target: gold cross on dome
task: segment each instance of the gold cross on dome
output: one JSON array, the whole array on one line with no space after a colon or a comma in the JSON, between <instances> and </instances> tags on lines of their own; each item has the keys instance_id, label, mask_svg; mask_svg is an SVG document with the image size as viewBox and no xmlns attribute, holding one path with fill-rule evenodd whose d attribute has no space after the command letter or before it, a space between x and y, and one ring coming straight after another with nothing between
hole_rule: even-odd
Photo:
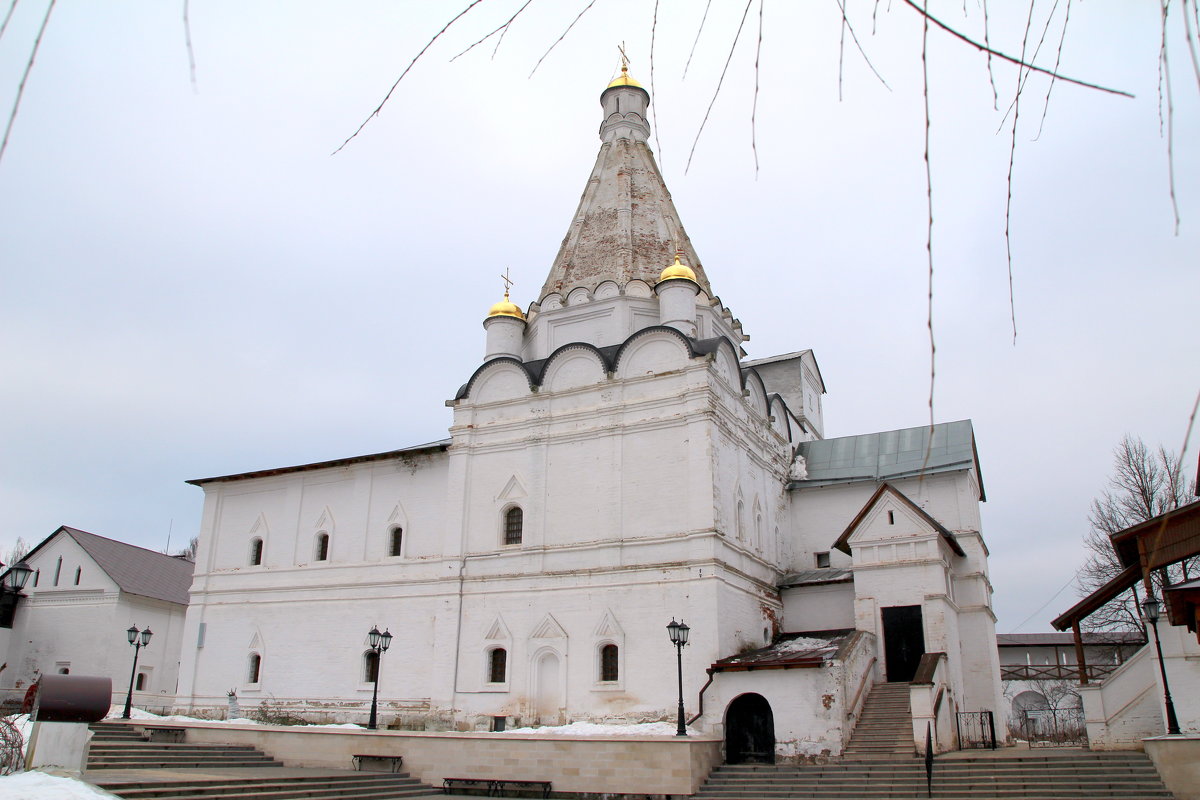
<instances>
[{"instance_id":1,"label":"gold cross on dome","mask_svg":"<svg viewBox=\"0 0 1200 800\"><path fill-rule=\"evenodd\" d=\"M623 70L627 70L629 60L626 54L625 49L625 43L623 42L618 46L618 50L620 55L621 65Z\"/></svg>"},{"instance_id":2,"label":"gold cross on dome","mask_svg":"<svg viewBox=\"0 0 1200 800\"><path fill-rule=\"evenodd\" d=\"M505 284L505 295L507 299L511 287L514 283L509 276L509 268L506 268L505 273L500 276Z\"/></svg>"}]
</instances>

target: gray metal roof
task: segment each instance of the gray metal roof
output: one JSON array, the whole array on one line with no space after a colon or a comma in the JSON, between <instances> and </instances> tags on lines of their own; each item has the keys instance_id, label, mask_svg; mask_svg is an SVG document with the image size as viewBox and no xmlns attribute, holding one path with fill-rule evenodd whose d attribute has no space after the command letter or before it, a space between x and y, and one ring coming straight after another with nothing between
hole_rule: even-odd
<instances>
[{"instance_id":1,"label":"gray metal roof","mask_svg":"<svg viewBox=\"0 0 1200 800\"><path fill-rule=\"evenodd\" d=\"M933 427L923 426L891 431L804 442L799 445L799 453L804 456L807 466L807 479L791 483L795 488L861 481L885 481L925 474L933 474L974 468L980 484L980 499L984 501L983 482L977 456L972 424L970 419L938 424Z\"/></svg>"},{"instance_id":2,"label":"gray metal roof","mask_svg":"<svg viewBox=\"0 0 1200 800\"><path fill-rule=\"evenodd\" d=\"M187 480L186 483L199 486L215 482L225 482L273 476L311 470L348 466L352 464L396 458L420 452L445 450L451 445L452 439L444 439L429 443L380 453L370 454L292 466L281 467L213 477Z\"/></svg>"},{"instance_id":3,"label":"gray metal roof","mask_svg":"<svg viewBox=\"0 0 1200 800\"><path fill-rule=\"evenodd\" d=\"M800 571L786 575L779 583L779 588L786 588L809 585L818 585L853 581L852 569L847 568L820 568Z\"/></svg>"},{"instance_id":4,"label":"gray metal roof","mask_svg":"<svg viewBox=\"0 0 1200 800\"><path fill-rule=\"evenodd\" d=\"M191 561L170 556L69 527L63 526L35 548L31 555L61 532L75 540L123 592L185 605L189 603L189 592L192 581L194 565Z\"/></svg>"},{"instance_id":5,"label":"gray metal roof","mask_svg":"<svg viewBox=\"0 0 1200 800\"><path fill-rule=\"evenodd\" d=\"M1004 647L1057 646L1073 646L1074 638L1072 633L1032 633L996 634L997 646ZM1140 645L1146 642L1140 633L1128 631L1111 631L1109 632L1082 632L1082 643L1086 645Z\"/></svg>"}]
</instances>

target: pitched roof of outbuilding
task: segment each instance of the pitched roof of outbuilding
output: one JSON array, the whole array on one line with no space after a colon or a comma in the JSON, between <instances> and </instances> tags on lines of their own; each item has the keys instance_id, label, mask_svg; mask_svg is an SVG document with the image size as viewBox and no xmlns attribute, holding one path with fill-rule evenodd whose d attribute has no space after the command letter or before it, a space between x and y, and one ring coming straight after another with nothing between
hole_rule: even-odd
<instances>
[{"instance_id":1,"label":"pitched roof of outbuilding","mask_svg":"<svg viewBox=\"0 0 1200 800\"><path fill-rule=\"evenodd\" d=\"M848 645L860 632L848 630L826 631L782 634L775 642L767 646L718 660L711 665L712 671L749 671L761 669L789 669L821 666L825 661L835 659L842 655Z\"/></svg>"},{"instance_id":2,"label":"pitched roof of outbuilding","mask_svg":"<svg viewBox=\"0 0 1200 800\"><path fill-rule=\"evenodd\" d=\"M25 556L26 561L60 533L67 535L75 541L119 587L122 592L187 605L194 567L193 561L170 556L63 525Z\"/></svg>"},{"instance_id":3,"label":"pitched roof of outbuilding","mask_svg":"<svg viewBox=\"0 0 1200 800\"><path fill-rule=\"evenodd\" d=\"M806 459L807 479L791 484L797 488L860 481L884 481L974 468L980 487L980 500L986 500L971 420L961 420L927 426L805 442L800 444L799 452Z\"/></svg>"}]
</instances>

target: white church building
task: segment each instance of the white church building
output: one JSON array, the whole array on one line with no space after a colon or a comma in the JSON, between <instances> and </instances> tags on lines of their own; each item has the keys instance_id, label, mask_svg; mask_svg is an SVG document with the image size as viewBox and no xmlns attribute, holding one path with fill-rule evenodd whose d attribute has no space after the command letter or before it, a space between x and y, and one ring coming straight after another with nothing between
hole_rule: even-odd
<instances>
[{"instance_id":1,"label":"white church building","mask_svg":"<svg viewBox=\"0 0 1200 800\"><path fill-rule=\"evenodd\" d=\"M233 688L244 709L265 700L314 719L364 721L378 668L381 728L485 731L521 725L676 719L676 653L665 628L673 618L692 628L683 656L683 700L693 729L726 737L730 759L840 754L875 683L910 681L915 734L922 743L929 722L942 748L952 745L955 711L1000 711L1003 703L980 507L984 492L970 421L830 439L823 436L821 371L811 350L748 361L742 325L719 299L671 201L647 141L649 94L624 72L602 94L601 148L562 246L536 299L524 311L506 297L487 313L481 361L464 365L448 438L428 444L331 461L194 480L206 497L183 641L176 708L180 713L220 715ZM380 668L365 641L372 624L395 635ZM731 279L735 265L710 265L713 279Z\"/></svg>"}]
</instances>

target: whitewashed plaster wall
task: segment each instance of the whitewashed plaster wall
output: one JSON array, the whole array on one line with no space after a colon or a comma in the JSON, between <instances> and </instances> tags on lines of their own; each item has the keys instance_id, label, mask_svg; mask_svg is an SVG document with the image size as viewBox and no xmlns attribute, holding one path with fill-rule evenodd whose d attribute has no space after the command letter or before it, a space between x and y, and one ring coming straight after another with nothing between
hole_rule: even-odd
<instances>
[{"instance_id":1,"label":"whitewashed plaster wall","mask_svg":"<svg viewBox=\"0 0 1200 800\"><path fill-rule=\"evenodd\" d=\"M36 588L31 577L17 609L6 658L9 667L0 679L5 687L20 688L28 685L41 673L55 674L66 668L71 674L104 676L112 679L114 702L123 700L129 685L134 650L127 642L126 629L134 624L140 629L149 626L154 634L149 645L139 651L138 672L146 675L145 690L134 694L134 702L154 708L170 707L174 699L178 673L178 662L185 608L173 603L123 593L70 536L60 535L33 554L27 561L39 574ZM53 585L60 557L63 561L57 586ZM79 584L74 583L77 568L79 572Z\"/></svg>"},{"instance_id":2,"label":"whitewashed plaster wall","mask_svg":"<svg viewBox=\"0 0 1200 800\"><path fill-rule=\"evenodd\" d=\"M807 758L841 754L853 730L857 710L850 707L864 685L869 686L876 674L874 661L875 643L870 635L863 635L850 642L836 658L827 660L820 666L809 668L718 672L705 696L704 729L724 737L726 715L730 704L743 694L759 694L768 702L772 710L777 758L783 761L798 761Z\"/></svg>"},{"instance_id":3,"label":"whitewashed plaster wall","mask_svg":"<svg viewBox=\"0 0 1200 800\"><path fill-rule=\"evenodd\" d=\"M782 591L783 613L783 629L790 632L846 629L855 627L854 603L855 589L853 582L791 588Z\"/></svg>"}]
</instances>

